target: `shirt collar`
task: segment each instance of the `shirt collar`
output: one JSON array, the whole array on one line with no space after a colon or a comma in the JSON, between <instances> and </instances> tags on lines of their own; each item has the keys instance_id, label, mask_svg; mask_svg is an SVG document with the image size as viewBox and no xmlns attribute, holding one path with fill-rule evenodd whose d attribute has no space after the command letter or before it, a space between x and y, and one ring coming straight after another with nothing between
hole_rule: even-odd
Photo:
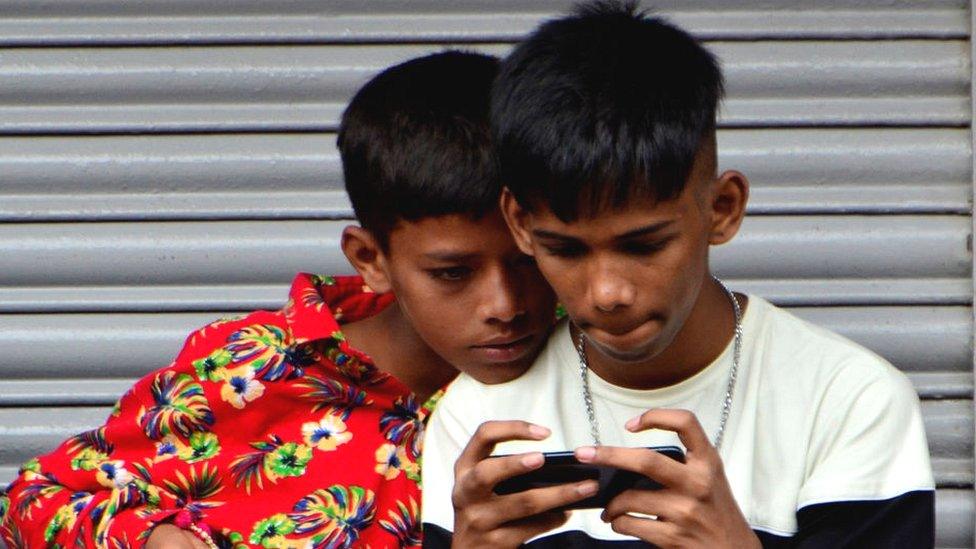
<instances>
[{"instance_id":1,"label":"shirt collar","mask_svg":"<svg viewBox=\"0 0 976 549\"><path fill-rule=\"evenodd\" d=\"M391 293L379 294L370 289L359 276L326 276L304 273L299 273L293 281L284 312L295 344L302 344L325 339L342 340L340 323L357 321L376 314L381 311L393 301L394 297Z\"/></svg>"}]
</instances>

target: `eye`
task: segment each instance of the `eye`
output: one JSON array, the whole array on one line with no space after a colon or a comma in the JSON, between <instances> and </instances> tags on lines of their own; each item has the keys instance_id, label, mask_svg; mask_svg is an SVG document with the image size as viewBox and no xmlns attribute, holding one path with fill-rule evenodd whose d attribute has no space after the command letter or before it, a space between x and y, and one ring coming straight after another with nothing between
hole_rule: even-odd
<instances>
[{"instance_id":1,"label":"eye","mask_svg":"<svg viewBox=\"0 0 976 549\"><path fill-rule=\"evenodd\" d=\"M440 281L455 282L466 279L472 272L472 268L461 266L456 266L454 267L437 268L427 270L428 274L433 278Z\"/></svg>"},{"instance_id":2,"label":"eye","mask_svg":"<svg viewBox=\"0 0 976 549\"><path fill-rule=\"evenodd\" d=\"M585 248L582 246L569 244L567 245L561 245L549 246L543 245L543 247L549 255L567 258L572 258L582 256L585 252Z\"/></svg>"},{"instance_id":3,"label":"eye","mask_svg":"<svg viewBox=\"0 0 976 549\"><path fill-rule=\"evenodd\" d=\"M631 255L649 255L660 251L666 247L674 238L667 238L667 239L651 242L626 242L622 244L621 249L624 253Z\"/></svg>"}]
</instances>

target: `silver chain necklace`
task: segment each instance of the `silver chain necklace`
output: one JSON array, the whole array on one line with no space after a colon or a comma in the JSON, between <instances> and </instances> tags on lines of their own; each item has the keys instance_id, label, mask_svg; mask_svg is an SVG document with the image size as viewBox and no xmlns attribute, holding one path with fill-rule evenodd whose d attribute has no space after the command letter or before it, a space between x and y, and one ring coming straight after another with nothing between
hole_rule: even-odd
<instances>
[{"instance_id":1,"label":"silver chain necklace","mask_svg":"<svg viewBox=\"0 0 976 549\"><path fill-rule=\"evenodd\" d=\"M740 359L742 342L741 309L738 301L733 292L719 279L713 276L714 280L720 285L730 299L735 316L734 333L733 358L718 428L713 441L714 446L718 451L722 444L726 425L731 409ZM579 369L582 386L583 400L585 405L591 431L591 435L595 445L601 445L597 420L594 409L592 395L590 389L588 375L589 366L585 351L585 336L583 331L577 328L579 336L576 348L579 359Z\"/></svg>"}]
</instances>

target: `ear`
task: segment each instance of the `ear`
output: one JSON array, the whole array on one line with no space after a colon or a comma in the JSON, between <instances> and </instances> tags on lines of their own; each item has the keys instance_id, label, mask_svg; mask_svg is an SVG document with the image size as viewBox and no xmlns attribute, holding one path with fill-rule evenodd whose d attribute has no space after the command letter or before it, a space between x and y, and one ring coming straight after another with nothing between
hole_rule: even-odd
<instances>
[{"instance_id":1,"label":"ear","mask_svg":"<svg viewBox=\"0 0 976 549\"><path fill-rule=\"evenodd\" d=\"M504 218L516 244L522 252L528 255L533 255L531 234L527 224L529 213L521 206L507 187L504 187L500 197L500 206Z\"/></svg>"},{"instance_id":2,"label":"ear","mask_svg":"<svg viewBox=\"0 0 976 549\"><path fill-rule=\"evenodd\" d=\"M712 216L709 243L713 245L721 245L731 240L737 233L741 225L744 215L749 192L749 183L745 175L735 170L729 170L722 173L715 182L710 198L711 202L710 207Z\"/></svg>"},{"instance_id":3,"label":"ear","mask_svg":"<svg viewBox=\"0 0 976 549\"><path fill-rule=\"evenodd\" d=\"M341 239L341 247L347 259L369 287L378 293L385 293L392 290L388 268L387 258L374 235L362 227L356 226L347 226L343 231Z\"/></svg>"}]
</instances>

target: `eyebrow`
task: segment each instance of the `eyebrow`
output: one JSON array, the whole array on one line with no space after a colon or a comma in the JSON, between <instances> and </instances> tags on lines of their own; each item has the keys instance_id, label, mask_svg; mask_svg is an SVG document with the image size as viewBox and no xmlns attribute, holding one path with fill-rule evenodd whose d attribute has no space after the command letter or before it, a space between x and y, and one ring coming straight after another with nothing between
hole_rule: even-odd
<instances>
[{"instance_id":1,"label":"eyebrow","mask_svg":"<svg viewBox=\"0 0 976 549\"><path fill-rule=\"evenodd\" d=\"M674 220L667 220L640 227L635 229L614 237L614 240L625 240L646 235L660 231L668 227L674 223ZM537 237L542 238L566 240L577 240L577 238L550 231L539 229L533 229L532 234Z\"/></svg>"},{"instance_id":2,"label":"eyebrow","mask_svg":"<svg viewBox=\"0 0 976 549\"><path fill-rule=\"evenodd\" d=\"M443 262L463 262L475 258L477 254L473 253L453 252L433 252L424 254L424 257L431 260Z\"/></svg>"}]
</instances>

